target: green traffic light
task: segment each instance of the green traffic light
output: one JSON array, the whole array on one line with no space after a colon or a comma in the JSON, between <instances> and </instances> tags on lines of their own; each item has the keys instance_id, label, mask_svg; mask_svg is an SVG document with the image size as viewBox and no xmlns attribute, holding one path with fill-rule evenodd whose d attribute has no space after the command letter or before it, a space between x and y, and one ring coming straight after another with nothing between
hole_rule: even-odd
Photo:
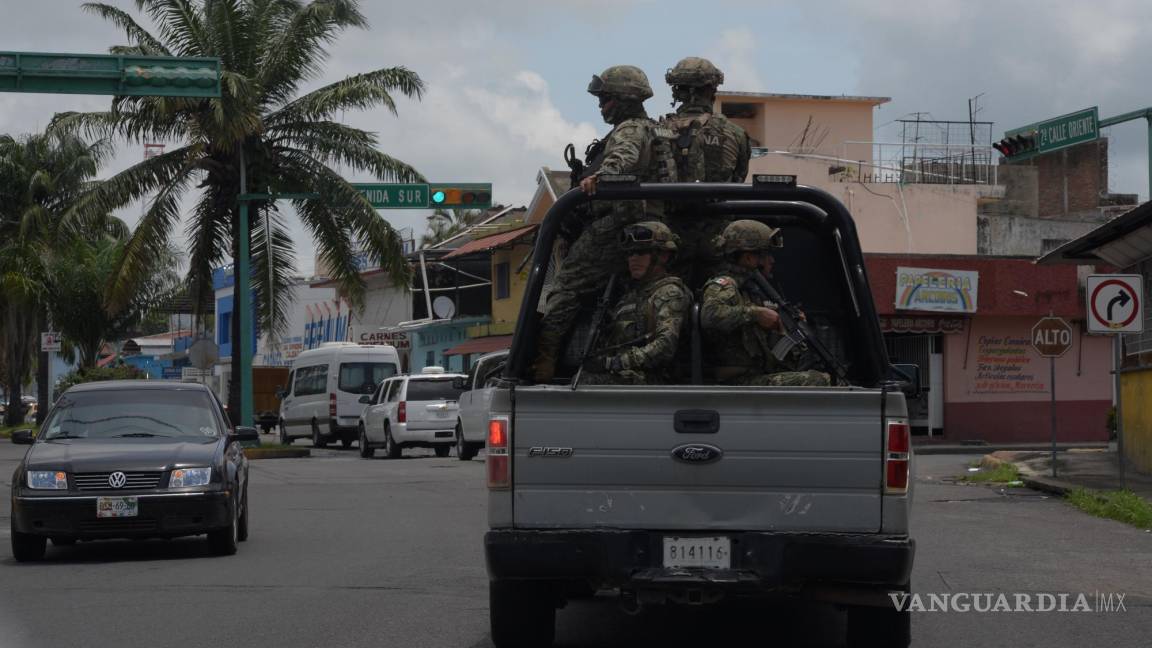
<instances>
[{"instance_id":1,"label":"green traffic light","mask_svg":"<svg viewBox=\"0 0 1152 648\"><path fill-rule=\"evenodd\" d=\"M444 191L440 190L435 190L431 196L432 202L437 203L443 203L446 196Z\"/></svg>"}]
</instances>

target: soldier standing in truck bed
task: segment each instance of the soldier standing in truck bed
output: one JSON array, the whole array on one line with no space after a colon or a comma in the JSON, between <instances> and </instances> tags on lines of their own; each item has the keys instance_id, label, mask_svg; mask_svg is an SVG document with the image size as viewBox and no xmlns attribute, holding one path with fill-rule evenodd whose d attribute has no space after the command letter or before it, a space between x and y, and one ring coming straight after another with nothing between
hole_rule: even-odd
<instances>
[{"instance_id":1,"label":"soldier standing in truck bed","mask_svg":"<svg viewBox=\"0 0 1152 648\"><path fill-rule=\"evenodd\" d=\"M723 115L713 112L717 87L723 83L724 74L706 59L688 56L666 72L665 79L672 89L674 101L679 103L675 113L664 116L660 122L675 134L673 153L676 161L678 182L743 183L748 173L751 150L750 140L746 132ZM682 277L695 289L704 281L724 268L712 243L730 219L704 219L697 208L687 205L668 214L667 220L681 240L681 250L673 270Z\"/></svg>"},{"instance_id":2,"label":"soldier standing in truck bed","mask_svg":"<svg viewBox=\"0 0 1152 648\"><path fill-rule=\"evenodd\" d=\"M663 205L657 201L630 201L592 202L589 222L572 245L555 280L556 290L551 296L541 323L533 374L538 383L552 380L561 346L582 306L605 285L609 276L619 269L621 229L644 220L663 220ZM606 137L603 149L589 165L580 183L581 190L590 195L594 194L600 177L604 175L635 175L640 182L667 182L675 179L675 169L671 154L669 137L660 135L661 129L647 115L642 103L653 94L645 73L635 66L621 65L608 68L600 75L594 75L587 91L598 98L602 117L614 127Z\"/></svg>"}]
</instances>

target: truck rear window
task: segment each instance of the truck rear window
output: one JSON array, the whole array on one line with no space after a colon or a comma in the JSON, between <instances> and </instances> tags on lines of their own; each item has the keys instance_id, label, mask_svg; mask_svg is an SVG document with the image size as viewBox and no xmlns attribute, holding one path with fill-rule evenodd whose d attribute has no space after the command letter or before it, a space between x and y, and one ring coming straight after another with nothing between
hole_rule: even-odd
<instances>
[{"instance_id":1,"label":"truck rear window","mask_svg":"<svg viewBox=\"0 0 1152 648\"><path fill-rule=\"evenodd\" d=\"M397 374L396 364L384 363L358 362L360 363L341 363L339 371L338 390L349 393L370 394L384 380Z\"/></svg>"},{"instance_id":2,"label":"truck rear window","mask_svg":"<svg viewBox=\"0 0 1152 648\"><path fill-rule=\"evenodd\" d=\"M452 378L447 379L425 380L410 380L408 384L406 400L411 401L437 401L442 400L457 401L463 390L454 388Z\"/></svg>"}]
</instances>

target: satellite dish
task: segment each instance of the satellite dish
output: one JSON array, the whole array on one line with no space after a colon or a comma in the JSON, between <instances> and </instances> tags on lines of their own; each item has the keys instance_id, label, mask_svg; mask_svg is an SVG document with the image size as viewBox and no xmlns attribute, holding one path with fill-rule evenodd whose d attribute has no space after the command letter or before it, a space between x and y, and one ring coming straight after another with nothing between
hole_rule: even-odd
<instances>
[{"instance_id":1,"label":"satellite dish","mask_svg":"<svg viewBox=\"0 0 1152 648\"><path fill-rule=\"evenodd\" d=\"M188 350L188 357L193 367L200 369L210 369L219 357L218 345L211 340L206 338L198 340L191 345Z\"/></svg>"},{"instance_id":2,"label":"satellite dish","mask_svg":"<svg viewBox=\"0 0 1152 648\"><path fill-rule=\"evenodd\" d=\"M454 303L451 298L444 296L437 296L433 302L433 312L438 318L445 319L450 319L454 316L456 308Z\"/></svg>"}]
</instances>

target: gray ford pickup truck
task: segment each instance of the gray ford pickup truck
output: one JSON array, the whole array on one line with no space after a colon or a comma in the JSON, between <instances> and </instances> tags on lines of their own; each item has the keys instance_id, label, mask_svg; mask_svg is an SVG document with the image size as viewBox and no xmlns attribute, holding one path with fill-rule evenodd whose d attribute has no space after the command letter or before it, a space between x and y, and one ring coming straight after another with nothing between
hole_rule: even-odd
<instances>
[{"instance_id":1,"label":"gray ford pickup truck","mask_svg":"<svg viewBox=\"0 0 1152 648\"><path fill-rule=\"evenodd\" d=\"M896 611L889 594L908 591L915 546L909 534L912 459L905 396L919 385L915 369L894 369L888 362L853 220L841 203L822 190L795 185L787 176L757 176L752 184L647 184L602 182L594 198L572 190L558 199L539 229L527 292L502 380L493 395L486 442L490 529L485 536L492 636L497 648L552 645L556 610L569 599L612 591L629 612L651 604L707 605L730 597L798 597L837 604L847 611L847 642L853 646L907 646L910 640L909 613ZM834 387L740 387L711 384L696 309L682 338L681 384L642 386L571 386L578 362L571 351L552 384L533 384L531 378L542 288L559 222L587 200L642 199L688 204L703 218L753 218L782 229L785 246L776 253L776 281L786 299L802 307L810 330L830 350L846 379Z\"/></svg>"}]
</instances>

